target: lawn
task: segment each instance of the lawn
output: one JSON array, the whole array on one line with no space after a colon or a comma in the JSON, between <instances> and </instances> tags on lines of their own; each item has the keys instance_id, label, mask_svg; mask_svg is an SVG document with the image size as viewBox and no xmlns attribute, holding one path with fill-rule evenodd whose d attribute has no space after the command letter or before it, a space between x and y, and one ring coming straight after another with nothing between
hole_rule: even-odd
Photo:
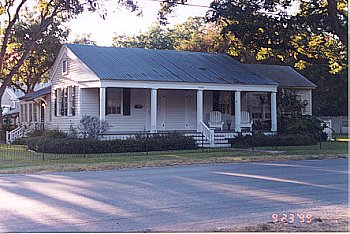
<instances>
[{"instance_id":1,"label":"lawn","mask_svg":"<svg viewBox=\"0 0 350 234\"><path fill-rule=\"evenodd\" d=\"M347 156L348 148L348 143L344 142L324 142L320 150L319 145L296 147L262 147L254 149L214 149L177 151L130 153L73 155L63 154L44 154L44 161L41 153L26 150L24 146L0 146L0 173L30 173L43 172L66 171L101 170L142 167L178 165L201 163L221 163L245 161L285 160L316 159L339 157Z\"/></svg>"}]
</instances>

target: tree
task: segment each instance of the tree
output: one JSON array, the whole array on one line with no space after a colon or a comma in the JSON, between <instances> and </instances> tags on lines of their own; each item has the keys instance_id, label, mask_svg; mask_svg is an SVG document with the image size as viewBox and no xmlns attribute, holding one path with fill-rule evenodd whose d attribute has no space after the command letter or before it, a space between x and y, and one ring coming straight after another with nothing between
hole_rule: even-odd
<instances>
[{"instance_id":1,"label":"tree","mask_svg":"<svg viewBox=\"0 0 350 234\"><path fill-rule=\"evenodd\" d=\"M117 35L113 38L113 45L119 47L139 48L158 49L178 50L210 52L225 52L226 48L226 42L220 34L221 28L212 23L206 23L204 17L196 17L194 18L190 17L187 21L181 24L178 24L171 28L166 27L155 23L145 32L135 36Z\"/></svg>"},{"instance_id":2,"label":"tree","mask_svg":"<svg viewBox=\"0 0 350 234\"><path fill-rule=\"evenodd\" d=\"M62 44L66 39L68 35L68 31L56 20L43 31L43 37L36 44L36 48L29 53L27 58L17 72L12 78L12 83L14 87L22 91L26 94L33 92L35 86L39 83L43 83L47 81L49 77L49 71L53 64ZM30 14L27 18L21 19L15 26L11 36L11 42L8 46L11 48L17 48L26 42L26 34L31 31L35 30L37 23L34 18L28 18L32 15ZM16 64L16 60L6 63L7 67L3 68L9 70Z\"/></svg>"},{"instance_id":3,"label":"tree","mask_svg":"<svg viewBox=\"0 0 350 234\"><path fill-rule=\"evenodd\" d=\"M2 81L2 85L0 87L0 97L2 96L6 88L11 85L12 79L18 72L30 54L45 36L45 30L57 20L63 22L75 17L85 10L95 11L101 14L101 17L106 17L106 12L98 0L32 0L2 0L0 3L0 18L2 19L0 36L1 40L0 45L0 77ZM25 42L14 47L10 46L12 33L17 23L22 19L22 15L25 8L30 9L32 8L33 17L37 20L34 27L29 31L24 34ZM118 4L124 6L132 11L137 11L139 7L129 0L117 0Z\"/></svg>"},{"instance_id":4,"label":"tree","mask_svg":"<svg viewBox=\"0 0 350 234\"><path fill-rule=\"evenodd\" d=\"M165 49L174 50L174 39L171 34L171 30L167 28L156 23L155 23L150 26L146 32L141 34L132 36L125 35L117 35L113 37L113 46L120 47L137 48L160 49Z\"/></svg>"},{"instance_id":5,"label":"tree","mask_svg":"<svg viewBox=\"0 0 350 234\"><path fill-rule=\"evenodd\" d=\"M92 45L97 45L96 41L92 40L91 38L92 36L90 32L89 34L85 34L79 35L72 41L73 44L77 44Z\"/></svg>"}]
</instances>

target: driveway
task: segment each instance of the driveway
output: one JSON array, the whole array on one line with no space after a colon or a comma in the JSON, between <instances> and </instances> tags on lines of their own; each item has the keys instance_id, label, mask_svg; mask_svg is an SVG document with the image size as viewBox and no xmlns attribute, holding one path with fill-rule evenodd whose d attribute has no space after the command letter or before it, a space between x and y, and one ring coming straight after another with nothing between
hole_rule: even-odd
<instances>
[{"instance_id":1,"label":"driveway","mask_svg":"<svg viewBox=\"0 0 350 234\"><path fill-rule=\"evenodd\" d=\"M294 222L301 222L301 214L316 217L335 214L346 216L348 189L348 159L329 160L283 161L277 162L220 164L131 169L125 170L99 171L26 175L0 175L0 232L83 232L188 231L211 231L234 226L272 221L272 213L282 217L282 213L299 215Z\"/></svg>"}]
</instances>

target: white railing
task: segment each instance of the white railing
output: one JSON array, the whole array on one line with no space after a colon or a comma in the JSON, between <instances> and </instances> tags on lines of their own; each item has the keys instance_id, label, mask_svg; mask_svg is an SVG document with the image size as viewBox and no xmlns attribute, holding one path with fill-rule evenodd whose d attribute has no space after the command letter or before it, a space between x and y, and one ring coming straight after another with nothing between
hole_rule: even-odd
<instances>
[{"instance_id":1,"label":"white railing","mask_svg":"<svg viewBox=\"0 0 350 234\"><path fill-rule=\"evenodd\" d=\"M201 128L202 133L207 140L209 141L210 147L214 147L215 145L214 138L215 134L214 136L214 130L209 128L205 123L201 121L200 124L201 122L201 126L202 130Z\"/></svg>"},{"instance_id":2,"label":"white railing","mask_svg":"<svg viewBox=\"0 0 350 234\"><path fill-rule=\"evenodd\" d=\"M26 129L22 126L23 127L19 127L11 131L6 131L6 143L9 144L16 140L17 139L23 138L24 133L24 129Z\"/></svg>"}]
</instances>

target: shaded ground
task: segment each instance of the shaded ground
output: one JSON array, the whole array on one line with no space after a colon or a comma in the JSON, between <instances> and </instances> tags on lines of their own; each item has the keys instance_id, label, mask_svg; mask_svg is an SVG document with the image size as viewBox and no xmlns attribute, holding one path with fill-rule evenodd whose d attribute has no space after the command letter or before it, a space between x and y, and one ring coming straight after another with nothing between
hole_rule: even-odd
<instances>
[{"instance_id":1,"label":"shaded ground","mask_svg":"<svg viewBox=\"0 0 350 234\"><path fill-rule=\"evenodd\" d=\"M347 157L348 143L342 142L323 142L321 150L319 145L302 146L265 147L254 149L233 149L233 148L178 151L152 152L143 152L125 153L74 155L68 154L44 154L44 161L41 153L37 153L28 151L23 147L19 147L10 145L0 149L0 174L9 173L21 173L21 174L73 171L109 170L125 168L152 167L180 165L217 163L247 162L262 161L320 159L340 158Z\"/></svg>"},{"instance_id":2,"label":"shaded ground","mask_svg":"<svg viewBox=\"0 0 350 234\"><path fill-rule=\"evenodd\" d=\"M273 214L309 214L322 220L334 220L321 222L326 230L336 231L338 227L331 226L337 219L342 226L341 218L347 217L348 177L348 164L347 159L327 160L278 161L182 166L101 171L54 173L50 174L0 175L0 232L166 232L183 232L216 230L216 231L244 229L268 229L282 231L288 226L299 230L299 219L292 226L285 224L270 224ZM306 227L313 228L316 224L311 223Z\"/></svg>"}]
</instances>

